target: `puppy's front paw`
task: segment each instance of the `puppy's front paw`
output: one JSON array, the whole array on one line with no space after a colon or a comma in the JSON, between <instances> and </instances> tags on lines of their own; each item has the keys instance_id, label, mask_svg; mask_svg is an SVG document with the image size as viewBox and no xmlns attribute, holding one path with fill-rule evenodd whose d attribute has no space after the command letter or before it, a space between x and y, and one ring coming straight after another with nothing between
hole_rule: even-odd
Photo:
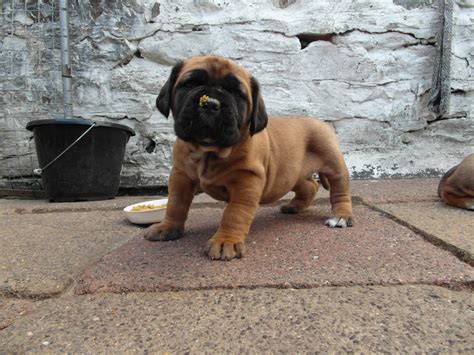
<instances>
[{"instance_id":1,"label":"puppy's front paw","mask_svg":"<svg viewBox=\"0 0 474 355\"><path fill-rule=\"evenodd\" d=\"M181 238L183 234L182 230L178 228L174 228L164 223L157 223L150 226L141 232L141 236L146 239L150 241L168 241L177 239Z\"/></svg>"},{"instance_id":2,"label":"puppy's front paw","mask_svg":"<svg viewBox=\"0 0 474 355\"><path fill-rule=\"evenodd\" d=\"M352 216L333 216L325 220L325 225L329 226L330 228L341 227L339 228L352 227L354 224L354 220Z\"/></svg>"},{"instance_id":3,"label":"puppy's front paw","mask_svg":"<svg viewBox=\"0 0 474 355\"><path fill-rule=\"evenodd\" d=\"M215 234L208 242L208 255L210 259L215 260L225 260L225 261L243 257L245 250L244 238L228 237L224 236L220 234Z\"/></svg>"}]
</instances>

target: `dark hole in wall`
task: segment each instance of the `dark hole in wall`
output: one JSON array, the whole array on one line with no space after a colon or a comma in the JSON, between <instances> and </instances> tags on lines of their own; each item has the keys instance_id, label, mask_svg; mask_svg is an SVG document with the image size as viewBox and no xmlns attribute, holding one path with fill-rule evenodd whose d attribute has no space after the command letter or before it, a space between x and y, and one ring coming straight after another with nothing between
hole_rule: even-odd
<instances>
[{"instance_id":1,"label":"dark hole in wall","mask_svg":"<svg viewBox=\"0 0 474 355\"><path fill-rule=\"evenodd\" d=\"M149 143L147 145L145 149L149 154L153 153L156 147L156 142L154 140L150 139L149 138Z\"/></svg>"},{"instance_id":2,"label":"dark hole in wall","mask_svg":"<svg viewBox=\"0 0 474 355\"><path fill-rule=\"evenodd\" d=\"M299 34L295 36L299 39L301 45L301 49L305 49L310 43L318 41L324 41L333 43L332 42L333 38L335 35L331 33L327 34L304 33L303 33Z\"/></svg>"},{"instance_id":3,"label":"dark hole in wall","mask_svg":"<svg viewBox=\"0 0 474 355\"><path fill-rule=\"evenodd\" d=\"M284 9L293 4L296 3L296 0L272 0L273 4L278 7L282 9Z\"/></svg>"},{"instance_id":4,"label":"dark hole in wall","mask_svg":"<svg viewBox=\"0 0 474 355\"><path fill-rule=\"evenodd\" d=\"M152 17L155 17L159 15L160 13L160 3L156 2L153 6L151 11Z\"/></svg>"},{"instance_id":5,"label":"dark hole in wall","mask_svg":"<svg viewBox=\"0 0 474 355\"><path fill-rule=\"evenodd\" d=\"M142 55L140 50L138 49L134 52L134 56L139 58L143 58L143 55Z\"/></svg>"},{"instance_id":6,"label":"dark hole in wall","mask_svg":"<svg viewBox=\"0 0 474 355\"><path fill-rule=\"evenodd\" d=\"M393 0L394 5L399 5L403 7L408 10L416 8L420 8L429 6L433 5L434 1L435 0Z\"/></svg>"}]
</instances>

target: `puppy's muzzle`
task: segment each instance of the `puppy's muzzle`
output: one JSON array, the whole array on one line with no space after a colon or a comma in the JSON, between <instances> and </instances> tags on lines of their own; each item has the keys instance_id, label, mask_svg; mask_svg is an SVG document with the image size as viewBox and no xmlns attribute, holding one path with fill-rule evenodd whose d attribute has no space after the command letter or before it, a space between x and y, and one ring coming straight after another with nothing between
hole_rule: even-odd
<instances>
[{"instance_id":1,"label":"puppy's muzzle","mask_svg":"<svg viewBox=\"0 0 474 355\"><path fill-rule=\"evenodd\" d=\"M211 113L217 113L219 112L221 108L221 104L219 100L203 95L200 99L199 104L200 110L204 112Z\"/></svg>"}]
</instances>

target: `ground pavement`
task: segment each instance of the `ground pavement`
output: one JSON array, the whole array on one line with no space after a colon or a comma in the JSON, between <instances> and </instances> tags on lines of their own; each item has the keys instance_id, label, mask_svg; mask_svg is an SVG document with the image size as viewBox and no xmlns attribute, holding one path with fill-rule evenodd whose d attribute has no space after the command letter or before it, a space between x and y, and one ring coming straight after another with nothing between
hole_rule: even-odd
<instances>
[{"instance_id":1,"label":"ground pavement","mask_svg":"<svg viewBox=\"0 0 474 355\"><path fill-rule=\"evenodd\" d=\"M217 228L223 206L202 195L197 196L190 214L185 237L177 241L153 243L137 237L141 228L126 222L121 210L126 205L156 197L122 197L106 201L55 204L39 200L2 199L0 206L0 353L128 352L175 353L301 353L321 351L406 352L473 352L474 213L449 207L440 202L436 194L437 179L413 179L409 180L353 181L355 226L347 229L331 229L324 226L324 217L330 210L326 192L322 193L311 208L299 215L282 215L276 205L260 208L247 241L247 253L243 259L226 262L208 260L205 254L206 241Z\"/></svg>"}]
</instances>

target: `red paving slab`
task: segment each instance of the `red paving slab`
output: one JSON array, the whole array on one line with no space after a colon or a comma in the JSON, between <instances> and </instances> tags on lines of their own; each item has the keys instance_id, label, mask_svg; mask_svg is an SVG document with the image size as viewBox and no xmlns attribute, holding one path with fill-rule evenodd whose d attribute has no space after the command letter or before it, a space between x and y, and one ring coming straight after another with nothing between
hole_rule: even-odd
<instances>
[{"instance_id":1,"label":"red paving slab","mask_svg":"<svg viewBox=\"0 0 474 355\"><path fill-rule=\"evenodd\" d=\"M436 178L415 178L413 179L374 180L357 180L351 181L351 189L354 196L361 197L366 203L382 203L405 202L417 202L438 200L437 189L440 179Z\"/></svg>"},{"instance_id":2,"label":"red paving slab","mask_svg":"<svg viewBox=\"0 0 474 355\"><path fill-rule=\"evenodd\" d=\"M247 242L247 252L244 258L226 262L209 260L205 254L206 242L217 228L222 210L214 208L193 209L190 213L185 237L177 241L163 242L150 242L138 237L131 240L108 255L88 270L78 282L75 293L121 292L190 289L253 287L310 287L328 285L357 285L423 283L461 287L473 286L474 270L448 252L435 247L410 230L364 206L355 206L356 226L345 229L331 229L323 225L324 215L329 209L328 205L311 208L300 215L282 215L277 207L260 208Z\"/></svg>"}]
</instances>

